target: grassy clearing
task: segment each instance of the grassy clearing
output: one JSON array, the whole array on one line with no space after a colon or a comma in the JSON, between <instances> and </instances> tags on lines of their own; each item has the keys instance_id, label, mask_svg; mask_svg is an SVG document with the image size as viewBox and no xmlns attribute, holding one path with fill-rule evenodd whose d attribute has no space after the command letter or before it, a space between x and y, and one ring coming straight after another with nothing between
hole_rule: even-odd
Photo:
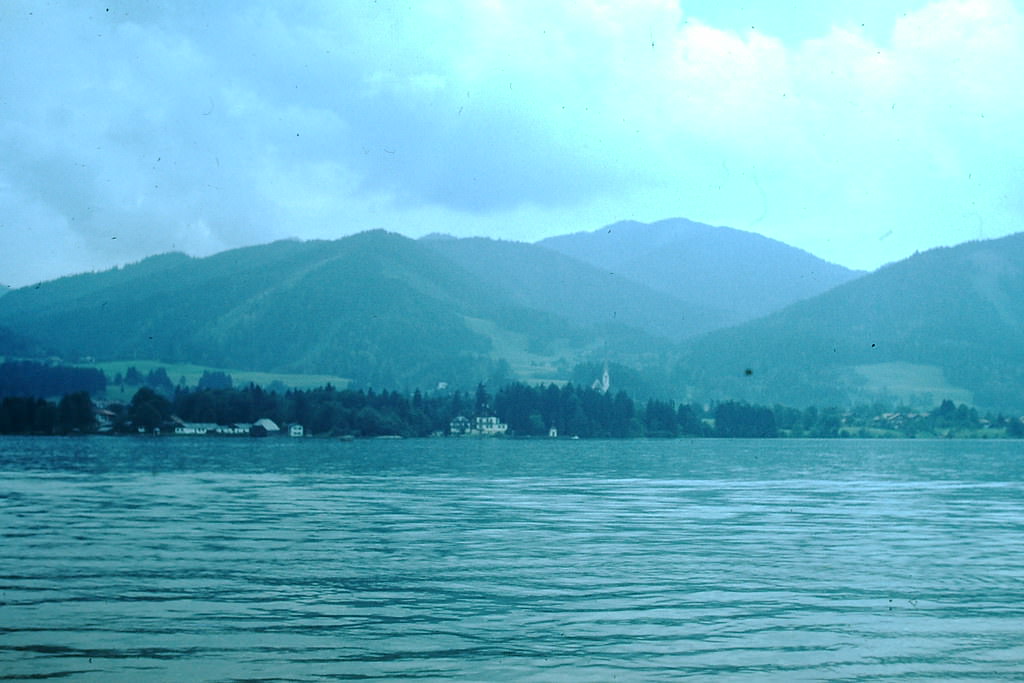
<instances>
[{"instance_id":1,"label":"grassy clearing","mask_svg":"<svg viewBox=\"0 0 1024 683\"><path fill-rule=\"evenodd\" d=\"M951 384L947 381L941 368L936 366L914 364L902 362L894 362L855 366L854 371L868 382L862 389L867 393L887 396L908 404L920 403L923 397L931 396L931 402L937 405L943 400L948 399L956 403L973 404L973 394L969 391ZM919 406L925 408L932 406Z\"/></svg>"},{"instance_id":2,"label":"grassy clearing","mask_svg":"<svg viewBox=\"0 0 1024 683\"><path fill-rule=\"evenodd\" d=\"M496 359L503 358L508 362L516 376L530 383L547 382L564 383L564 379L554 379L564 374L565 368L558 368L559 359L565 359L570 367L577 362L580 351L571 349L567 340L558 344L552 353L542 355L528 351L529 341L527 336L500 328L492 321L468 317L463 317L467 325L472 331L488 337L492 344L491 356Z\"/></svg>"},{"instance_id":3,"label":"grassy clearing","mask_svg":"<svg viewBox=\"0 0 1024 683\"><path fill-rule=\"evenodd\" d=\"M348 386L350 380L336 375L320 374L295 374L262 372L210 367L190 364L170 363L148 360L120 360L79 365L82 367L92 367L102 370L111 382L117 374L124 375L129 367L134 367L144 375L160 367L164 368L172 382L176 385L184 378L186 386L195 387L204 372L224 372L230 375L235 386L243 386L253 383L265 387L277 382L294 389L309 389L323 386L329 383L340 389Z\"/></svg>"}]
</instances>

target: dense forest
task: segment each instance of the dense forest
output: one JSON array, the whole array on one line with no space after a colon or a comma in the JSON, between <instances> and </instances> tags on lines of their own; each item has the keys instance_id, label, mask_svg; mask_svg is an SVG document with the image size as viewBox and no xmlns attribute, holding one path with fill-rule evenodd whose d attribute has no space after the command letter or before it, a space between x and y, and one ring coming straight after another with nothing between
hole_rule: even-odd
<instances>
[{"instance_id":1,"label":"dense forest","mask_svg":"<svg viewBox=\"0 0 1024 683\"><path fill-rule=\"evenodd\" d=\"M42 397L59 396L80 391L95 395L102 392L106 389L107 382L105 374L98 369L45 364L28 361L8 361L0 364L0 398L11 396L38 396Z\"/></svg>"}]
</instances>

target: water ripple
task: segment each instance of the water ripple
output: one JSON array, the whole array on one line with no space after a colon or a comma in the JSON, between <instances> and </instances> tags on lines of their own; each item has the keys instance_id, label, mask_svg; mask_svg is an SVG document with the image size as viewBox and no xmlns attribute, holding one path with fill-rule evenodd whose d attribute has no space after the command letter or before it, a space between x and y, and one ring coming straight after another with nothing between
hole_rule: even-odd
<instances>
[{"instance_id":1,"label":"water ripple","mask_svg":"<svg viewBox=\"0 0 1024 683\"><path fill-rule=\"evenodd\" d=\"M81 439L69 456L65 440L0 440L0 674L7 679L60 678L78 681L139 680L660 680L719 677L731 680L1024 680L1024 470L1016 443L815 442L379 442Z\"/></svg>"}]
</instances>

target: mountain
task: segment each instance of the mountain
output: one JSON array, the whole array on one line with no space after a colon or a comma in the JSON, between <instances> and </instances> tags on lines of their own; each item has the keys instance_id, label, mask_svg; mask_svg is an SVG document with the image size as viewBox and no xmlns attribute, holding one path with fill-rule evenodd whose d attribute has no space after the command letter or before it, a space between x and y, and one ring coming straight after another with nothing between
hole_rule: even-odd
<instances>
[{"instance_id":1,"label":"mountain","mask_svg":"<svg viewBox=\"0 0 1024 683\"><path fill-rule=\"evenodd\" d=\"M482 238L446 239L431 235L420 240L488 284L495 291L522 306L554 314L580 326L625 326L670 339L679 340L725 326L728 317L722 312L682 300L619 275L535 245Z\"/></svg>"},{"instance_id":2,"label":"mountain","mask_svg":"<svg viewBox=\"0 0 1024 683\"><path fill-rule=\"evenodd\" d=\"M332 241L288 241L228 251L201 260L175 253L152 257L136 264L99 273L77 275L13 291L0 299L0 324L57 351L66 358L147 359L279 372L322 372L353 378L358 384L385 387L431 387L442 381L462 386L513 371L522 376L547 379L566 374L577 361L610 351L635 362L643 353L663 347L642 330L605 324L599 329L573 324L551 312L526 306L530 297L513 297L491 277L465 269L428 244L378 230Z\"/></svg>"},{"instance_id":3,"label":"mountain","mask_svg":"<svg viewBox=\"0 0 1024 683\"><path fill-rule=\"evenodd\" d=\"M282 373L319 373L351 378L357 385L403 389L434 387L439 381L467 389L484 380L593 381L606 362L612 370L612 390L629 386L638 393L686 401L741 400L765 404L842 406L884 399L930 409L946 398L997 411L1024 411L1024 234L929 251L859 277L774 242L765 247L775 282L800 280L792 264L804 263L803 287L824 289L827 278L806 273L826 273L845 282L759 318L727 328L722 327L734 314L692 302L703 297L721 304L727 284L719 273L705 274L713 283L677 280L678 295L542 246L478 238L410 239L378 230L331 241L285 241L233 250L200 259L173 252L107 271L73 276L11 291L0 298L0 355L159 361ZM651 261L680 248L678 221L650 225L620 224L622 261L638 261L645 247L659 251ZM755 244L748 235L707 227L722 251L729 240ZM593 247L590 259L598 258L604 237L566 236ZM795 292L780 286L757 299L757 306L779 305L779 291Z\"/></svg>"},{"instance_id":4,"label":"mountain","mask_svg":"<svg viewBox=\"0 0 1024 683\"><path fill-rule=\"evenodd\" d=\"M1024 411L1024 237L1023 233L1003 238L932 250L883 268L759 320L712 333L688 343L672 377L678 385L687 387L691 396L747 399L755 402L797 405L844 405L876 399L912 401L920 407L931 407L949 396L987 409Z\"/></svg>"},{"instance_id":5,"label":"mountain","mask_svg":"<svg viewBox=\"0 0 1024 683\"><path fill-rule=\"evenodd\" d=\"M760 317L800 300L815 296L863 274L822 260L806 252L760 235L724 227L715 227L678 217L647 224L631 221L617 223L595 231L547 238L537 244L598 267L677 298L723 314L728 322L733 324Z\"/></svg>"}]
</instances>

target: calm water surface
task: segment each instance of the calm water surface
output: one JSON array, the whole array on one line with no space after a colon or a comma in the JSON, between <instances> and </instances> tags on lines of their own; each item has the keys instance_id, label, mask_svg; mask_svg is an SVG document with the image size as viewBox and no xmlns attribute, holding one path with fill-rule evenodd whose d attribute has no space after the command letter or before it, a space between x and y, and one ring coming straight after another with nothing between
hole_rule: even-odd
<instances>
[{"instance_id":1,"label":"calm water surface","mask_svg":"<svg viewBox=\"0 0 1024 683\"><path fill-rule=\"evenodd\" d=\"M766 681L1024 680L1024 442L810 441L366 441L210 439L0 439L0 678L82 681L296 681L366 679L592 681L707 679Z\"/></svg>"}]
</instances>

